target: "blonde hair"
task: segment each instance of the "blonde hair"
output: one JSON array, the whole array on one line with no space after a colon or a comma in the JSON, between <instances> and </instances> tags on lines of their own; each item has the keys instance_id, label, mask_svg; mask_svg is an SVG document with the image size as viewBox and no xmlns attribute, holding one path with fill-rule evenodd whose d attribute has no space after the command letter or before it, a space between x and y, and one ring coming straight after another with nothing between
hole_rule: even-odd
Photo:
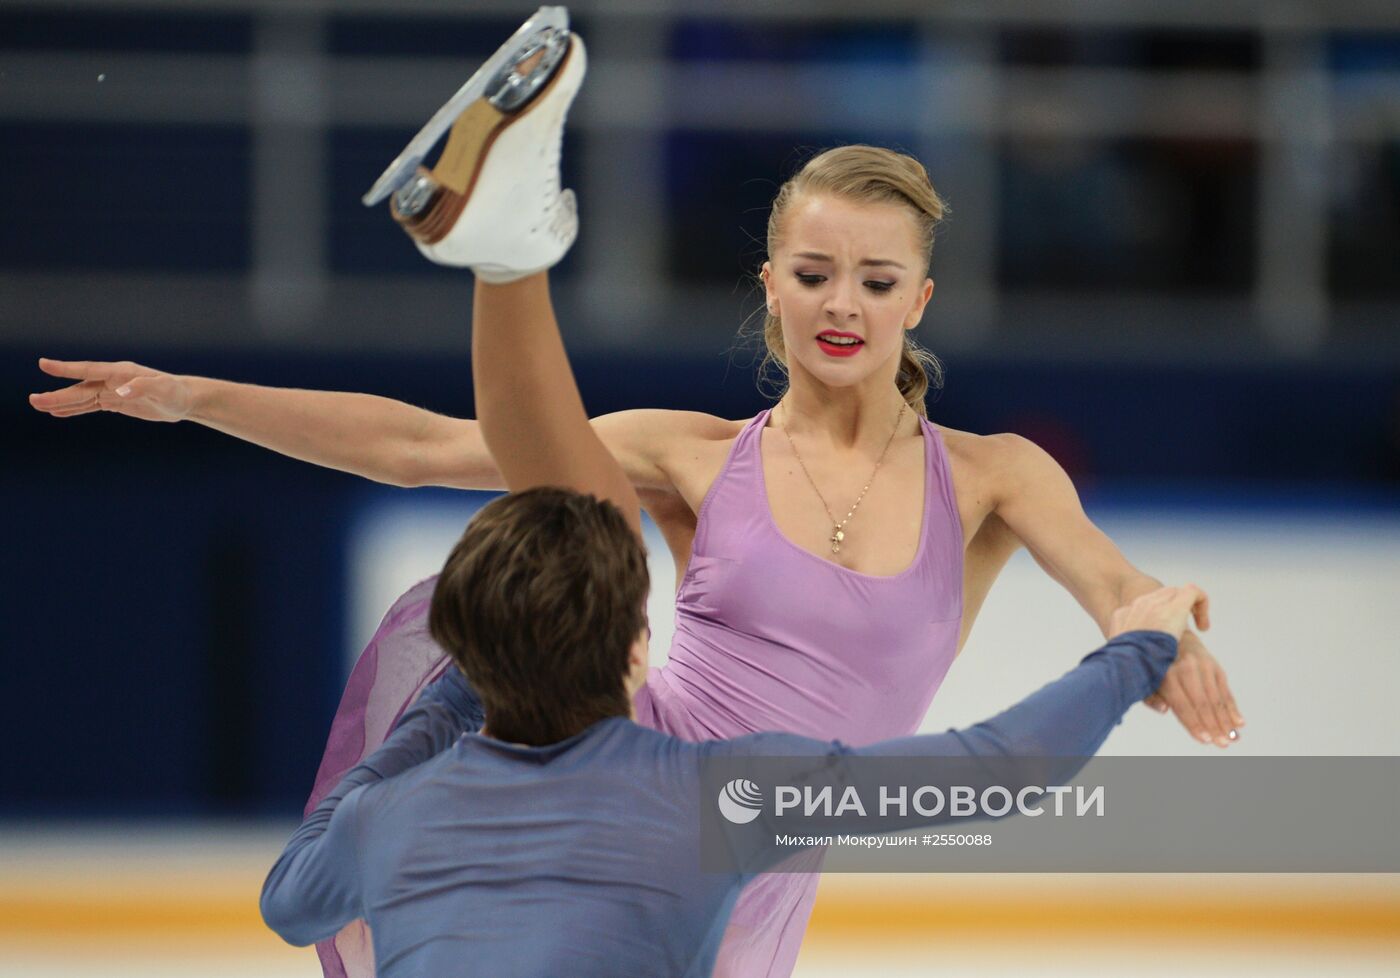
<instances>
[{"instance_id":1,"label":"blonde hair","mask_svg":"<svg viewBox=\"0 0 1400 978\"><path fill-rule=\"evenodd\" d=\"M783 219L794 201L804 194L827 194L856 202L902 204L909 208L917 230L926 275L930 267L935 229L947 210L944 203L935 190L923 165L911 156L869 145L846 145L823 152L809 160L802 169L779 188L770 212L767 229L767 251L771 258L781 241ZM926 416L925 398L930 386L942 387L942 366L934 354L918 345L907 330L895 383L911 408ZM762 378L770 366L787 376L786 354L779 317L767 312L762 333L766 352L758 370Z\"/></svg>"}]
</instances>

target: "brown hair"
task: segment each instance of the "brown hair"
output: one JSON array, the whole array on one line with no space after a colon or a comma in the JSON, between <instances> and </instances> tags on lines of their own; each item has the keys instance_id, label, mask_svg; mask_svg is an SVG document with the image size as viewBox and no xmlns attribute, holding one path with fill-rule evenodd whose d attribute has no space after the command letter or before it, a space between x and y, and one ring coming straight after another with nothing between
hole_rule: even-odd
<instances>
[{"instance_id":1,"label":"brown hair","mask_svg":"<svg viewBox=\"0 0 1400 978\"><path fill-rule=\"evenodd\" d=\"M934 189L924 166L911 156L869 145L847 145L828 150L810 159L798 173L781 185L773 202L767 226L767 248L770 258L781 241L782 221L792 202L802 194L827 194L859 202L905 204L911 211L917 227L926 275L930 268L935 228L946 212L945 204ZM896 382L902 396L913 409L926 416L925 397L930 387L942 385L942 366L934 355L916 343L910 331L906 331ZM766 351L758 371L762 377L771 364L786 377L787 364L780 320L767 312L762 333Z\"/></svg>"},{"instance_id":2,"label":"brown hair","mask_svg":"<svg viewBox=\"0 0 1400 978\"><path fill-rule=\"evenodd\" d=\"M629 650L646 624L647 569L643 545L615 505L561 488L542 487L503 496L482 507L450 554L435 587L429 615L429 631L467 676L481 698L491 734L499 739L534 745L554 744L609 716L627 716L631 708L625 684Z\"/></svg>"}]
</instances>

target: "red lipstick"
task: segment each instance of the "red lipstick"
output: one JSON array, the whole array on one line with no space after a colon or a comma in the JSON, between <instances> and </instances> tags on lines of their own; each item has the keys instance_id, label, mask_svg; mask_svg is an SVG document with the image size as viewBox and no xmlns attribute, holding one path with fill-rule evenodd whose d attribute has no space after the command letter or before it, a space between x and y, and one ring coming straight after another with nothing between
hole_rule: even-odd
<instances>
[{"instance_id":1,"label":"red lipstick","mask_svg":"<svg viewBox=\"0 0 1400 978\"><path fill-rule=\"evenodd\" d=\"M854 356L864 345L863 339L855 334L832 330L825 330L816 337L819 348L828 355L836 357L847 357ZM841 340L854 341L842 343Z\"/></svg>"}]
</instances>

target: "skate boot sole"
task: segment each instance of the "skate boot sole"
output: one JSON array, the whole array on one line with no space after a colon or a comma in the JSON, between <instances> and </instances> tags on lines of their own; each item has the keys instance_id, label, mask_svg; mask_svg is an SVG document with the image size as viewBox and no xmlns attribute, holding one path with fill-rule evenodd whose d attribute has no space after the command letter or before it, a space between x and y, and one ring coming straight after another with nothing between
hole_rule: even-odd
<instances>
[{"instance_id":1,"label":"skate boot sole","mask_svg":"<svg viewBox=\"0 0 1400 978\"><path fill-rule=\"evenodd\" d=\"M500 80L500 90L482 92L482 97L468 105L452 124L446 146L431 172L418 166L414 177L394 194L390 205L394 219L419 243L430 246L441 242L454 226L464 210L492 145L509 126L529 115L536 106L542 104L563 74L576 49L572 36L564 32L561 40L568 46L559 58L547 61L544 49L528 50L520 66L530 65L523 74L513 74L514 65L509 65ZM505 111L497 105L505 101L501 96L517 101L528 88L527 101L514 111ZM535 72L549 72L543 78Z\"/></svg>"},{"instance_id":2,"label":"skate boot sole","mask_svg":"<svg viewBox=\"0 0 1400 978\"><path fill-rule=\"evenodd\" d=\"M509 79L511 68L544 37L568 34L569 16L566 7L546 6L538 9L429 120L381 175L362 199L365 206L374 206L415 178L423 160L447 131L452 128L467 107L485 96L493 97L507 110L518 108L526 99L533 100L538 93L521 89ZM502 80L508 82L505 89L500 88Z\"/></svg>"}]
</instances>

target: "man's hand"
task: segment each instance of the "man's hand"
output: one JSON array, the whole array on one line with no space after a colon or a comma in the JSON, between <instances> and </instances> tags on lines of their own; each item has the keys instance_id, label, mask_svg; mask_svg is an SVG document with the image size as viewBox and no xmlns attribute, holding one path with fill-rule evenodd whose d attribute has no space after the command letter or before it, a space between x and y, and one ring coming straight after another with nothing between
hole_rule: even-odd
<instances>
[{"instance_id":1,"label":"man's hand","mask_svg":"<svg viewBox=\"0 0 1400 978\"><path fill-rule=\"evenodd\" d=\"M39 368L52 376L80 381L62 389L29 395L29 401L35 409L56 417L65 418L98 411L107 411L150 421L179 421L187 417L192 407L192 394L183 377L165 373L130 362L71 362L40 358Z\"/></svg>"},{"instance_id":2,"label":"man's hand","mask_svg":"<svg viewBox=\"0 0 1400 978\"><path fill-rule=\"evenodd\" d=\"M1182 587L1161 587L1138 597L1130 604L1119 608L1112 615L1109 632L1109 638L1134 630L1150 630L1166 632L1180 640L1190 619L1194 618L1197 626L1204 630L1209 629L1209 600L1206 594L1194 585L1189 584Z\"/></svg>"},{"instance_id":3,"label":"man's hand","mask_svg":"<svg viewBox=\"0 0 1400 978\"><path fill-rule=\"evenodd\" d=\"M1190 617L1194 617L1196 625L1203 631L1209 628L1209 605L1207 596L1192 585L1181 588L1161 588L1148 593L1114 612L1111 622L1111 635L1137 629L1168 631L1180 639L1178 656L1158 690L1143 702L1162 713L1172 710L1186 729L1199 741L1225 747L1238 738L1237 728L1244 724L1223 670L1196 635L1184 631Z\"/></svg>"}]
</instances>

